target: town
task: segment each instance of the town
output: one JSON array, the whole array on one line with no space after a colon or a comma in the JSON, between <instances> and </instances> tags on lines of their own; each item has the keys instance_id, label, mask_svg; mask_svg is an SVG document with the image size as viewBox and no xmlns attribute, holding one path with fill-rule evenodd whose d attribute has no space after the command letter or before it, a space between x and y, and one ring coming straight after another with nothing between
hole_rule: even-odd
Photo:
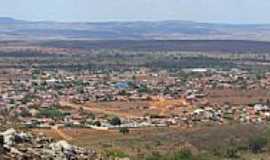
<instances>
[{"instance_id":1,"label":"town","mask_svg":"<svg viewBox=\"0 0 270 160\"><path fill-rule=\"evenodd\" d=\"M106 48L108 44L123 45L123 41L108 42L104 41L61 41L54 43L39 41L35 42L21 41L16 42L8 41L0 49L0 147L3 159L71 159L104 160L157 159L161 157L188 155L192 157L201 157L205 152L210 155L202 157L239 157L251 153L255 156L266 154L269 130L270 112L270 99L269 90L270 82L269 57L267 53L248 53L252 48L243 45L251 42L239 42L239 53L235 53L235 48L229 46L231 42L222 41L217 42L228 47L229 53L219 54L223 48L215 52L210 51L199 52L180 50L172 45L170 50L150 47L161 41L136 42L128 41L123 46L131 49ZM195 44L203 42L183 41L175 41L180 44L185 43ZM203 44L206 50L213 45L206 40ZM169 47L174 42L167 42ZM90 48L97 45L101 48ZM140 47L132 46L140 43Z\"/></svg>"},{"instance_id":2,"label":"town","mask_svg":"<svg viewBox=\"0 0 270 160\"><path fill-rule=\"evenodd\" d=\"M234 0L138 0L134 1L120 0L115 1L101 0L48 0L44 1L30 0L10 0L1 2L0 9L0 160L270 160L270 20L269 11L270 1Z\"/></svg>"},{"instance_id":3,"label":"town","mask_svg":"<svg viewBox=\"0 0 270 160\"><path fill-rule=\"evenodd\" d=\"M231 123L265 123L270 120L270 101L266 95L259 95L257 99L250 98L242 103L234 103L234 101L226 101L226 97L219 101L210 93L216 90L227 91L233 90L262 91L268 89L270 81L270 73L266 72L260 77L257 75L244 70L234 69L226 71L207 68L184 69L174 73L164 70L156 71L146 68L141 68L130 70L124 72L116 71L107 72L97 71L93 72L89 71L71 72L58 70L56 71L44 71L32 68L33 69L19 69L5 70L1 71L1 120L4 122L17 122L28 128L48 128L56 126L61 127L77 127L99 129L118 129L122 128L157 127L168 127L172 126L187 127L194 127L204 125L221 125ZM14 121L6 121L7 117Z\"/></svg>"}]
</instances>

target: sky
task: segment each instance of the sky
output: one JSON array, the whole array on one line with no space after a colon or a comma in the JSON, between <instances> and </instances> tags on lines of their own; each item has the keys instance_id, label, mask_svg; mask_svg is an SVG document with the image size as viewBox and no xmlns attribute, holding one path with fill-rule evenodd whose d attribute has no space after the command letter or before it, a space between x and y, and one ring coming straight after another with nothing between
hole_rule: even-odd
<instances>
[{"instance_id":1,"label":"sky","mask_svg":"<svg viewBox=\"0 0 270 160\"><path fill-rule=\"evenodd\" d=\"M37 21L43 20L50 21L81 22L120 21L148 21L177 20L186 20L202 22L231 23L241 24L242 23L270 23L270 0L1 0L0 11L0 17L11 17L19 19Z\"/></svg>"}]
</instances>

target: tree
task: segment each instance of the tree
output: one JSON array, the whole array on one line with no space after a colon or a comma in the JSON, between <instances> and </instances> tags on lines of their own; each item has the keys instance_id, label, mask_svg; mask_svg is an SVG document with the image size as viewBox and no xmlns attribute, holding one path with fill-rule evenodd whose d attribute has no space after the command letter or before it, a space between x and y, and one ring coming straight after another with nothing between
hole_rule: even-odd
<instances>
[{"instance_id":1,"label":"tree","mask_svg":"<svg viewBox=\"0 0 270 160\"><path fill-rule=\"evenodd\" d=\"M121 125L121 119L118 117L113 117L110 122L110 124L114 126Z\"/></svg>"},{"instance_id":2,"label":"tree","mask_svg":"<svg viewBox=\"0 0 270 160\"><path fill-rule=\"evenodd\" d=\"M129 128L125 127L121 127L120 129L119 127L119 132L123 134L124 134L124 135L129 133Z\"/></svg>"},{"instance_id":3,"label":"tree","mask_svg":"<svg viewBox=\"0 0 270 160\"><path fill-rule=\"evenodd\" d=\"M92 124L98 127L102 126L101 125L101 122L100 121L96 121Z\"/></svg>"},{"instance_id":4,"label":"tree","mask_svg":"<svg viewBox=\"0 0 270 160\"><path fill-rule=\"evenodd\" d=\"M267 99L266 102L266 104L269 108L270 106L270 99Z\"/></svg>"},{"instance_id":5,"label":"tree","mask_svg":"<svg viewBox=\"0 0 270 160\"><path fill-rule=\"evenodd\" d=\"M53 108L48 108L42 109L40 110L38 116L40 117L53 118L58 119L62 118L67 114L63 112L62 112L56 107L51 107Z\"/></svg>"},{"instance_id":6,"label":"tree","mask_svg":"<svg viewBox=\"0 0 270 160\"><path fill-rule=\"evenodd\" d=\"M93 120L95 120L96 117L94 113L92 112L88 113L87 119L88 118L89 118Z\"/></svg>"}]
</instances>

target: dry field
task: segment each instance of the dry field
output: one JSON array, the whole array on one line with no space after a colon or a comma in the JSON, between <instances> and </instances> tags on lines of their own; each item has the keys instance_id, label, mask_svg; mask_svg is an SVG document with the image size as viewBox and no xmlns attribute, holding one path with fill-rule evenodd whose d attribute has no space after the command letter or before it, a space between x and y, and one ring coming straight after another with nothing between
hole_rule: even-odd
<instances>
[{"instance_id":1,"label":"dry field","mask_svg":"<svg viewBox=\"0 0 270 160\"><path fill-rule=\"evenodd\" d=\"M150 101L145 101L115 102L101 102L93 103L95 102L90 102L83 104L76 104L65 102L61 102L61 106L69 106L74 109L82 108L88 111L94 112L94 113L98 114L115 115L120 117L131 118L136 118L141 117L145 115L158 115L169 116L173 114L177 114L177 115L181 114L183 110L193 110L196 105L190 105L183 101L179 99L180 100ZM270 89L254 89L250 90L224 89L216 89L214 90L206 90L207 96L203 101L198 101L199 103L207 101L211 104L218 104L222 105L226 103L229 103L233 105L245 105L253 103L262 101L264 102L268 99L270 99Z\"/></svg>"},{"instance_id":2,"label":"dry field","mask_svg":"<svg viewBox=\"0 0 270 160\"><path fill-rule=\"evenodd\" d=\"M190 109L190 106L180 105L176 105L176 103L182 104L180 100L168 100L167 102L163 102L159 103L152 101L142 101L120 102L100 102L96 103L90 102L83 104L76 104L62 101L60 102L61 106L68 106L74 109L77 109L82 108L85 110L93 112L97 114L115 115L120 117L131 118L137 118L142 117L146 115L158 115L169 116L172 114L181 114L181 111Z\"/></svg>"},{"instance_id":3,"label":"dry field","mask_svg":"<svg viewBox=\"0 0 270 160\"><path fill-rule=\"evenodd\" d=\"M248 139L261 133L265 131L266 125L227 125L229 126L213 127L208 127L193 129L186 129L174 127L166 128L168 127L160 128L147 128L137 129L131 130L129 134L125 135L118 132L118 130L103 131L99 131L91 129L82 129L68 128L60 130L74 139L69 142L77 145L90 148L94 148L101 152L105 150L119 150L123 151L131 156L139 156L145 155L154 151L167 152L178 149L186 145L190 147L195 151L221 149L230 144L232 139L236 139L237 143L247 143ZM54 131L49 129L34 129L33 131L37 133L41 132L49 136L59 139L60 137L56 135Z\"/></svg>"},{"instance_id":4,"label":"dry field","mask_svg":"<svg viewBox=\"0 0 270 160\"><path fill-rule=\"evenodd\" d=\"M218 89L214 90L210 90L206 92L208 92L208 94L207 98L210 103L215 104L221 104L228 103L238 105L244 105L256 102L258 102L261 100L265 101L268 99L270 99L270 89L254 89L250 90L224 89Z\"/></svg>"}]
</instances>

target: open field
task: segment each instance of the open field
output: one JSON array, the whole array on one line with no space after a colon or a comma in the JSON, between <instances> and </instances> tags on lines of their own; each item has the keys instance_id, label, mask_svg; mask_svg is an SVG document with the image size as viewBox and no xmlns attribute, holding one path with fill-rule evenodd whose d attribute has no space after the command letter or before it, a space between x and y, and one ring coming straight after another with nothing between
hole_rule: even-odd
<instances>
[{"instance_id":1,"label":"open field","mask_svg":"<svg viewBox=\"0 0 270 160\"><path fill-rule=\"evenodd\" d=\"M60 102L61 106L66 106L70 107L74 109L78 109L83 108L84 110L92 112L97 114L114 115L121 117L130 118L138 118L142 117L146 115L156 115L169 116L175 114L181 114L183 110L184 111L192 109L192 106L188 104L185 104L184 100L180 99L178 100L166 100L162 101L158 100L146 101L135 101L103 102L88 102L84 104L76 104L68 102L62 101Z\"/></svg>"},{"instance_id":2,"label":"open field","mask_svg":"<svg viewBox=\"0 0 270 160\"><path fill-rule=\"evenodd\" d=\"M98 149L99 151L110 150L119 150L129 154L131 156L141 156L146 155L155 151L163 153L168 152L179 149L185 146L191 148L193 152L201 151L205 150L209 151L210 150L220 149L221 150L231 143L232 139L236 141L239 145L245 145L250 138L263 133L266 130L265 125L233 125L231 126L209 127L194 129L186 129L174 127L170 128L146 128L131 130L129 134L125 135L118 132L118 130L103 131L99 131L90 129L78 129L74 128L70 129L68 128L61 130L66 134L72 137L73 139L71 143L81 146ZM41 129L34 129L34 133L42 132L49 136L59 138L53 130Z\"/></svg>"},{"instance_id":3,"label":"open field","mask_svg":"<svg viewBox=\"0 0 270 160\"><path fill-rule=\"evenodd\" d=\"M122 117L131 118L137 118L142 117L146 115L162 115L167 116L165 115L181 114L182 111L193 110L195 106L189 104L185 104L181 99L177 100L167 100L164 102L158 100L154 101L155 100L149 101L139 101L105 102L88 102L84 104L77 104L61 101L61 106L69 106L75 109L83 108L84 109L98 114L115 115ZM246 105L254 103L264 101L264 102L268 99L270 99L270 89L263 89L261 88L259 89L244 90L238 89L214 89L206 91L207 95L203 100L207 100L210 104L217 104L222 105L228 103L232 105Z\"/></svg>"},{"instance_id":4,"label":"open field","mask_svg":"<svg viewBox=\"0 0 270 160\"><path fill-rule=\"evenodd\" d=\"M215 104L221 104L228 103L238 105L245 105L250 104L256 102L265 101L268 99L270 99L270 90L268 89L253 89L249 90L233 89L214 89L216 90L211 90L207 91L208 93L208 94L207 98L210 103Z\"/></svg>"}]
</instances>

